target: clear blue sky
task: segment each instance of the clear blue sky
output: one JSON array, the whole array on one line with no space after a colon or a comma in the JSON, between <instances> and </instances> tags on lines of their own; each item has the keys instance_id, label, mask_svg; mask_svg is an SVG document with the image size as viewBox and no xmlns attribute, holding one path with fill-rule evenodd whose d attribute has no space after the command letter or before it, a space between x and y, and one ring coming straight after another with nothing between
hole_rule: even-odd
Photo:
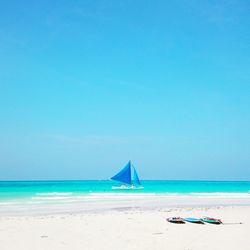
<instances>
[{"instance_id":1,"label":"clear blue sky","mask_svg":"<svg viewBox=\"0 0 250 250\"><path fill-rule=\"evenodd\" d=\"M0 2L0 179L107 179L118 171L130 158L135 164L142 179L173 179L250 180L250 4L248 0L203 0L142 1L132 0L120 1L114 0L48 1L9 1Z\"/></svg>"}]
</instances>

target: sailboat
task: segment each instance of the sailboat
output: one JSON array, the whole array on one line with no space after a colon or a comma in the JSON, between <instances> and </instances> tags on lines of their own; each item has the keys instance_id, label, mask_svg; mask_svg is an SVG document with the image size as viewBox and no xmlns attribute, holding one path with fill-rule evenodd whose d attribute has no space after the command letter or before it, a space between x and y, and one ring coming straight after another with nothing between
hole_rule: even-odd
<instances>
[{"instance_id":1,"label":"sailboat","mask_svg":"<svg viewBox=\"0 0 250 250\"><path fill-rule=\"evenodd\" d=\"M138 188L142 188L141 183L135 168L131 162L130 160L125 166L125 167L120 170L117 174L110 178L113 180L120 182L123 185L119 186L114 186L111 188L116 189L125 189Z\"/></svg>"}]
</instances>

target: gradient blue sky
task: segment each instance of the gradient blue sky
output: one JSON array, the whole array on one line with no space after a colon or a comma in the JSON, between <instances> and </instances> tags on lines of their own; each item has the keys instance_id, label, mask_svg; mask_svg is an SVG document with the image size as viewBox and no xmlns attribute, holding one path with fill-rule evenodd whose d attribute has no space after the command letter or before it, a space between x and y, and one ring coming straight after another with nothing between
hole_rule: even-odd
<instances>
[{"instance_id":1,"label":"gradient blue sky","mask_svg":"<svg viewBox=\"0 0 250 250\"><path fill-rule=\"evenodd\" d=\"M0 1L0 179L106 179L110 177L130 159L134 162L142 179L177 179L250 180L250 4L248 0L203 0L175 0L165 1L129 0L33 1Z\"/></svg>"}]
</instances>

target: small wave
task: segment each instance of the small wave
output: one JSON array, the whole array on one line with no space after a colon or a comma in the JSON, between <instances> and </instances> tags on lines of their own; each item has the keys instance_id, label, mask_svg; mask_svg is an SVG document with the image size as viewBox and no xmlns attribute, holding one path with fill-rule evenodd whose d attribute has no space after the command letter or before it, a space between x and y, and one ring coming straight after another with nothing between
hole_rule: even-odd
<instances>
[{"instance_id":1,"label":"small wave","mask_svg":"<svg viewBox=\"0 0 250 250\"><path fill-rule=\"evenodd\" d=\"M197 192L193 192L191 193L190 194L190 195L197 196L203 196L207 197L211 196L215 197L213 196L220 197L245 197L250 195L247 193L242 193L228 192L230 193L226 192L215 192L207 193Z\"/></svg>"},{"instance_id":2,"label":"small wave","mask_svg":"<svg viewBox=\"0 0 250 250\"><path fill-rule=\"evenodd\" d=\"M112 192L104 192L106 193L102 192L104 193L99 192L101 193L97 192L93 192L88 195L95 196L135 196L133 197L140 196L150 196L154 195L155 197L156 193L128 193Z\"/></svg>"},{"instance_id":3,"label":"small wave","mask_svg":"<svg viewBox=\"0 0 250 250\"><path fill-rule=\"evenodd\" d=\"M8 202L9 201L3 202L1 200L0 205L5 205L6 206L11 205L15 205L21 203L19 202L10 202L12 201Z\"/></svg>"},{"instance_id":4,"label":"small wave","mask_svg":"<svg viewBox=\"0 0 250 250\"><path fill-rule=\"evenodd\" d=\"M114 193L91 193L87 195L83 195L82 198L82 199L87 200L97 200L110 201L125 200L129 199L130 200L147 199L151 199L158 196L157 194L153 193L116 193L112 192Z\"/></svg>"},{"instance_id":5,"label":"small wave","mask_svg":"<svg viewBox=\"0 0 250 250\"><path fill-rule=\"evenodd\" d=\"M56 196L52 197L31 197L32 200L65 200L70 199L72 198L62 197L57 197L59 196L55 197Z\"/></svg>"},{"instance_id":6,"label":"small wave","mask_svg":"<svg viewBox=\"0 0 250 250\"><path fill-rule=\"evenodd\" d=\"M74 194L71 192L49 192L45 193L36 193L36 196L71 196Z\"/></svg>"}]
</instances>

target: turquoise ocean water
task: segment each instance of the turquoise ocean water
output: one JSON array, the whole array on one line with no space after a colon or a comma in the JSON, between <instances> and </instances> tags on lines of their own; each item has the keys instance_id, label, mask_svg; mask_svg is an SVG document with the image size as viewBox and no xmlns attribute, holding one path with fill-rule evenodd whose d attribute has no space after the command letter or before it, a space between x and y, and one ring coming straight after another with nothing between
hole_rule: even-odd
<instances>
[{"instance_id":1,"label":"turquoise ocean water","mask_svg":"<svg viewBox=\"0 0 250 250\"><path fill-rule=\"evenodd\" d=\"M131 194L136 193L147 194L151 193L156 194L179 195L206 195L214 193L240 194L244 193L245 194L249 192L250 188L250 181L182 181L158 180L154 181L152 180L142 181L143 188L133 189L117 189L111 188L117 184L112 181L106 180L92 180L70 181L0 181L0 201L26 199L31 199L35 197L69 196L73 196L99 194L99 195L104 194Z\"/></svg>"}]
</instances>

